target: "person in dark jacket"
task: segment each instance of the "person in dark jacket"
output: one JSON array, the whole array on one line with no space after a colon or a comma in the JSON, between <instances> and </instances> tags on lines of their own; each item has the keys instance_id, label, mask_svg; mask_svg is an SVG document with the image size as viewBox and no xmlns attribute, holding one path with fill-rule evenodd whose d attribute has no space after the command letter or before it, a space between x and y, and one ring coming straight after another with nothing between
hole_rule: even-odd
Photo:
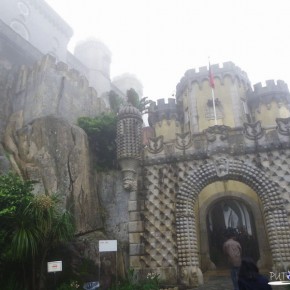
<instances>
[{"instance_id":1,"label":"person in dark jacket","mask_svg":"<svg viewBox=\"0 0 290 290\"><path fill-rule=\"evenodd\" d=\"M267 278L259 273L259 270L254 261L250 258L243 258L241 264L239 272L238 281L239 290L272 290L272 286L267 283L269 282Z\"/></svg>"}]
</instances>

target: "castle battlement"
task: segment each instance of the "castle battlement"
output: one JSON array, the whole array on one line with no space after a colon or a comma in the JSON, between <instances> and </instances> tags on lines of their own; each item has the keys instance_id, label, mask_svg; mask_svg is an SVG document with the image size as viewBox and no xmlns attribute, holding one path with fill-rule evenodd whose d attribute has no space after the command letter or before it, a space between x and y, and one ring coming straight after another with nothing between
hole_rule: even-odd
<instances>
[{"instance_id":1,"label":"castle battlement","mask_svg":"<svg viewBox=\"0 0 290 290\"><path fill-rule=\"evenodd\" d=\"M221 64L215 64L211 65L212 73L213 71L214 78L219 78L222 82L225 76L230 76L233 80L237 78L239 80L250 86L250 82L247 75L241 68L237 66L232 62L225 62ZM201 85L202 82L209 79L209 71L208 67L204 66L197 69L191 69L186 71L184 77L181 79L176 88L176 94L177 98L181 96L186 88L192 83L195 82L199 83Z\"/></svg>"},{"instance_id":2,"label":"castle battlement","mask_svg":"<svg viewBox=\"0 0 290 290\"><path fill-rule=\"evenodd\" d=\"M285 82L281 80L277 80L277 82L274 81L276 80L267 80L266 82L266 86L263 86L262 83L258 83L253 86L254 90L253 90L256 95L259 96L268 94L272 94L273 92L280 93L285 93L289 94L289 91L288 86Z\"/></svg>"},{"instance_id":3,"label":"castle battlement","mask_svg":"<svg viewBox=\"0 0 290 290\"><path fill-rule=\"evenodd\" d=\"M46 55L37 62L35 63L33 67L22 66L20 70L19 76L21 77L25 70L25 74L29 74L32 79L37 77L38 74L43 73L47 73L51 70L55 71L59 75L66 77L66 80L72 84L70 85L76 86L81 89L85 90L89 90L89 83L88 79L77 70L73 68L69 68L67 64L61 61L57 62L55 57L51 55ZM92 94L96 97L97 92ZM91 87L90 91L95 89Z\"/></svg>"},{"instance_id":4,"label":"castle battlement","mask_svg":"<svg viewBox=\"0 0 290 290\"><path fill-rule=\"evenodd\" d=\"M15 85L15 110L25 110L24 119L26 123L36 118L51 115L60 116L70 122L76 123L77 118L83 116L95 116L105 111L106 107L104 102L98 95L96 89L89 86L88 80L76 70L68 67L68 65L62 62L56 62L56 59L50 55L46 55L33 66L28 66L24 65L20 68Z\"/></svg>"},{"instance_id":5,"label":"castle battlement","mask_svg":"<svg viewBox=\"0 0 290 290\"><path fill-rule=\"evenodd\" d=\"M260 104L265 104L269 105L272 101L287 103L290 103L290 96L288 86L285 82L281 80L277 80L277 83L273 80L267 80L265 86L262 85L262 83L258 83L253 86L253 91L251 88L247 93L248 105L254 109L258 108Z\"/></svg>"},{"instance_id":6,"label":"castle battlement","mask_svg":"<svg viewBox=\"0 0 290 290\"><path fill-rule=\"evenodd\" d=\"M174 98L168 98L167 104L165 100L166 99L158 99L157 102L151 102L151 103L148 110L148 119L150 126L152 126L161 121L164 119L168 120L172 120L173 119L179 121L182 119L183 115L182 109L181 108L178 104Z\"/></svg>"},{"instance_id":7,"label":"castle battlement","mask_svg":"<svg viewBox=\"0 0 290 290\"><path fill-rule=\"evenodd\" d=\"M151 102L149 107L149 111L159 111L171 109L176 109L177 104L175 99L173 98L168 98L167 104L166 101L163 97L162 99L158 99L157 102Z\"/></svg>"}]
</instances>

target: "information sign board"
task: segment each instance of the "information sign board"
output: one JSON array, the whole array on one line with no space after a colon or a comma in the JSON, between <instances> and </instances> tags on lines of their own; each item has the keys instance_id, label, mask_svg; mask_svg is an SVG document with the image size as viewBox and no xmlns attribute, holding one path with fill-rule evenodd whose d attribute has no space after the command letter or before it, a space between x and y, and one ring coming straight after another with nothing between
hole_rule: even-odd
<instances>
[{"instance_id":1,"label":"information sign board","mask_svg":"<svg viewBox=\"0 0 290 290\"><path fill-rule=\"evenodd\" d=\"M47 264L47 268L48 272L57 272L62 271L62 261L51 261L53 262L48 262Z\"/></svg>"},{"instance_id":2,"label":"information sign board","mask_svg":"<svg viewBox=\"0 0 290 290\"><path fill-rule=\"evenodd\" d=\"M100 240L99 243L99 251L102 252L116 252L117 250L117 240Z\"/></svg>"}]
</instances>

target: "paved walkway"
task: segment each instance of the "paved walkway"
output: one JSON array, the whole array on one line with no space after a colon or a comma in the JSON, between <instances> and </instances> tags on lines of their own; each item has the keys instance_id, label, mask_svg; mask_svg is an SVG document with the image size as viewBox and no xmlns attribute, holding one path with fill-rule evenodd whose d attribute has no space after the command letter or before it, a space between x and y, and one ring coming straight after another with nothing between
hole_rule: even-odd
<instances>
[{"instance_id":1,"label":"paved walkway","mask_svg":"<svg viewBox=\"0 0 290 290\"><path fill-rule=\"evenodd\" d=\"M205 278L204 285L198 286L200 287L195 288L195 290L232 290L233 288L232 283L229 277L225 277L221 276L219 277L211 277Z\"/></svg>"},{"instance_id":2,"label":"paved walkway","mask_svg":"<svg viewBox=\"0 0 290 290\"><path fill-rule=\"evenodd\" d=\"M230 272L228 271L211 271L213 272L205 273L204 276L204 285L202 285L196 288L191 289L193 290L233 290L233 287L232 282L230 278ZM289 290L290 288L286 286L272 286L272 290Z\"/></svg>"}]
</instances>

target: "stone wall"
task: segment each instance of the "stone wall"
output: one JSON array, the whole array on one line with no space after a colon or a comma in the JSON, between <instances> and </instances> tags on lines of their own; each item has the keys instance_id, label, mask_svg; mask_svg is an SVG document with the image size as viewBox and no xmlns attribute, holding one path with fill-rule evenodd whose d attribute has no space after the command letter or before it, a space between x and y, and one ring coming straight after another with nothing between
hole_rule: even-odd
<instances>
[{"instance_id":1,"label":"stone wall","mask_svg":"<svg viewBox=\"0 0 290 290\"><path fill-rule=\"evenodd\" d=\"M85 116L94 117L107 110L104 103L98 96L95 89L89 87L87 79L79 74L76 70L68 69L67 64L60 62L58 64L52 56L47 55L38 62L32 67L22 66L17 77L17 81L14 87L13 94L13 112L23 110L25 124L36 118L44 116L52 115L63 118L72 123L76 123L79 116Z\"/></svg>"}]
</instances>

